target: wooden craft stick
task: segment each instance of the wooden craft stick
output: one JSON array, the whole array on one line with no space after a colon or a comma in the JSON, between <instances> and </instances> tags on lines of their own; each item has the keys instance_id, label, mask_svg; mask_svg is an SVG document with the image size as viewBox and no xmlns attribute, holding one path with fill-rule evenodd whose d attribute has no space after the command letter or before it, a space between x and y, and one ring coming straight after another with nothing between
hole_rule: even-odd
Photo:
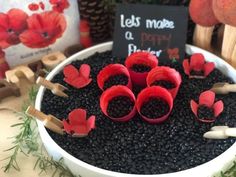
<instances>
[{"instance_id":1,"label":"wooden craft stick","mask_svg":"<svg viewBox=\"0 0 236 177\"><path fill-rule=\"evenodd\" d=\"M211 131L206 132L203 136L205 137L203 138L214 139L227 139L229 137L236 137L236 128L231 128L227 126L215 126L211 128Z\"/></svg>"},{"instance_id":2,"label":"wooden craft stick","mask_svg":"<svg viewBox=\"0 0 236 177\"><path fill-rule=\"evenodd\" d=\"M1 80L0 81L0 101L5 98L11 96L18 96L16 97L20 96L20 89L14 84L10 83L3 79Z\"/></svg>"},{"instance_id":3,"label":"wooden craft stick","mask_svg":"<svg viewBox=\"0 0 236 177\"><path fill-rule=\"evenodd\" d=\"M57 83L53 83L41 77L37 77L39 78L36 81L36 83L43 86L52 91L52 93L58 96L64 97L68 97L69 96L62 91L67 90L67 88L62 85Z\"/></svg>"},{"instance_id":4,"label":"wooden craft stick","mask_svg":"<svg viewBox=\"0 0 236 177\"><path fill-rule=\"evenodd\" d=\"M28 79L31 83L34 83L35 80L33 71L28 67L26 66L21 65L23 66L18 66L15 68L11 70L6 71L6 77L7 81L15 84L19 87L20 86L20 82L19 78L24 77Z\"/></svg>"},{"instance_id":5,"label":"wooden craft stick","mask_svg":"<svg viewBox=\"0 0 236 177\"><path fill-rule=\"evenodd\" d=\"M56 52L52 53L43 57L42 60L43 63L46 68L46 69L51 70L60 63L64 60L66 59L66 57L63 53L59 52Z\"/></svg>"},{"instance_id":6,"label":"wooden craft stick","mask_svg":"<svg viewBox=\"0 0 236 177\"><path fill-rule=\"evenodd\" d=\"M56 133L63 135L64 133L63 129L63 125L62 121L51 115L47 115L37 110L31 106L29 106L26 111L26 114L34 117L39 120L43 122L45 127L55 132Z\"/></svg>"},{"instance_id":7,"label":"wooden craft stick","mask_svg":"<svg viewBox=\"0 0 236 177\"><path fill-rule=\"evenodd\" d=\"M227 94L231 92L236 92L236 84L222 83L218 83L214 84L212 88L210 89L217 94Z\"/></svg>"}]
</instances>

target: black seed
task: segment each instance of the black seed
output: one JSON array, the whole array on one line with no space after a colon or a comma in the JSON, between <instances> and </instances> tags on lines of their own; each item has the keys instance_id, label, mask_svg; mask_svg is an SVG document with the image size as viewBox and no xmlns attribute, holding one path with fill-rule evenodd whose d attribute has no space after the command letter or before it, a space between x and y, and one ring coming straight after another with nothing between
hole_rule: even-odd
<instances>
[{"instance_id":1,"label":"black seed","mask_svg":"<svg viewBox=\"0 0 236 177\"><path fill-rule=\"evenodd\" d=\"M103 89L106 90L106 89L112 87L110 86L119 85L127 85L128 83L128 77L126 75L122 74L117 74L119 75L115 75L110 77L104 82L104 86Z\"/></svg>"},{"instance_id":2,"label":"black seed","mask_svg":"<svg viewBox=\"0 0 236 177\"><path fill-rule=\"evenodd\" d=\"M144 102L141 108L141 114L151 119L157 118L161 117L165 115L169 112L169 106L167 102L161 98L155 97L151 97L148 101Z\"/></svg>"},{"instance_id":3,"label":"black seed","mask_svg":"<svg viewBox=\"0 0 236 177\"><path fill-rule=\"evenodd\" d=\"M142 73L145 72L149 72L151 69L151 67L146 65L140 64L134 64L131 68L133 71Z\"/></svg>"},{"instance_id":4,"label":"black seed","mask_svg":"<svg viewBox=\"0 0 236 177\"><path fill-rule=\"evenodd\" d=\"M204 105L200 105L198 108L198 112L197 113L199 118L202 119L209 119L214 118L214 110L213 109L208 107L209 106Z\"/></svg>"},{"instance_id":5,"label":"black seed","mask_svg":"<svg viewBox=\"0 0 236 177\"><path fill-rule=\"evenodd\" d=\"M153 86L160 86L164 88L169 89L175 88L175 84L169 81L163 80L159 80L154 82L150 85Z\"/></svg>"},{"instance_id":6,"label":"black seed","mask_svg":"<svg viewBox=\"0 0 236 177\"><path fill-rule=\"evenodd\" d=\"M198 71L192 70L190 73L190 75L195 76L204 76L204 72L202 71Z\"/></svg>"},{"instance_id":7,"label":"black seed","mask_svg":"<svg viewBox=\"0 0 236 177\"><path fill-rule=\"evenodd\" d=\"M50 90L46 90L42 102L42 111L47 114L51 114L61 119L67 118L69 112L77 108L83 108L87 110L87 116L96 115L96 128L90 132L89 136L84 138L73 138L70 136L62 136L54 133L48 130L49 134L58 145L73 156L85 162L103 169L119 172L137 174L158 174L174 172L195 167L211 160L223 153L236 141L233 137L225 140L207 140L203 138L203 134L211 129L211 127L217 125L227 125L231 127L235 127L236 123L235 119L236 115L236 94L232 93L225 95L216 95L217 100L223 100L224 104L224 110L216 120L216 122L208 124L196 121L196 118L190 108L190 100L199 100L200 93L211 88L214 83L219 82L228 82L232 83L232 80L223 75L220 71L216 69L205 79L189 79L183 70L182 64L178 62L173 62L170 60L159 60L159 65L173 67L182 75L182 83L174 102L174 106L168 120L162 124L158 125L152 125L142 120L138 114L131 120L124 123L114 122L104 116L100 109L99 100L102 91L98 88L96 78L100 70L105 66L112 63L119 63L124 64L125 59L112 57L112 52L98 53L82 61L78 60L71 63L76 67L79 68L81 64L86 63L91 66L91 72L92 82L86 87L78 90L70 86L63 81L63 73L59 72L52 81L62 84L70 89L66 92L70 98L64 98L53 95ZM137 86L134 86L136 94L142 89Z\"/></svg>"},{"instance_id":8,"label":"black seed","mask_svg":"<svg viewBox=\"0 0 236 177\"><path fill-rule=\"evenodd\" d=\"M125 96L120 96L113 98L109 103L107 109L107 111L108 115L114 118L117 118L122 117L129 114L133 108L134 107L134 103L129 97Z\"/></svg>"}]
</instances>

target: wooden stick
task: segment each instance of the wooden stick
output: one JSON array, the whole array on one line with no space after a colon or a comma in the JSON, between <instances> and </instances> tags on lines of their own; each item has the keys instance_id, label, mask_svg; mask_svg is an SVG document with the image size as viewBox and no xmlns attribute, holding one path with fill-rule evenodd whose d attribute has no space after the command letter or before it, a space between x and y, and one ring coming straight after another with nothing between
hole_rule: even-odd
<instances>
[{"instance_id":1,"label":"wooden stick","mask_svg":"<svg viewBox=\"0 0 236 177\"><path fill-rule=\"evenodd\" d=\"M42 60L41 60L46 68L46 69L51 70L61 62L66 59L66 57L63 53L59 52L55 52L53 53L52 53L43 57Z\"/></svg>"},{"instance_id":2,"label":"wooden stick","mask_svg":"<svg viewBox=\"0 0 236 177\"><path fill-rule=\"evenodd\" d=\"M231 92L236 92L236 84L222 83L216 83L216 85L215 83L211 89L211 91L215 92L217 94L227 94Z\"/></svg>"},{"instance_id":3,"label":"wooden stick","mask_svg":"<svg viewBox=\"0 0 236 177\"><path fill-rule=\"evenodd\" d=\"M56 133L63 135L64 133L63 129L63 125L62 121L51 115L47 115L37 110L31 106L29 106L26 111L26 114L32 116L41 121L44 123L44 126L53 131Z\"/></svg>"},{"instance_id":4,"label":"wooden stick","mask_svg":"<svg viewBox=\"0 0 236 177\"><path fill-rule=\"evenodd\" d=\"M41 77L37 77L39 78L36 81L36 83L43 86L52 91L53 94L63 97L67 97L69 96L62 91L67 90L67 88L62 85L57 83L53 83Z\"/></svg>"},{"instance_id":5,"label":"wooden stick","mask_svg":"<svg viewBox=\"0 0 236 177\"><path fill-rule=\"evenodd\" d=\"M236 128L231 128L227 126L215 126L211 128L211 131L206 132L203 136L205 137L203 138L214 139L227 139L229 137L236 137Z\"/></svg>"},{"instance_id":6,"label":"wooden stick","mask_svg":"<svg viewBox=\"0 0 236 177\"><path fill-rule=\"evenodd\" d=\"M229 25L225 25L224 35L222 47L222 51L221 53L223 58L230 64L234 63L235 61L236 63L236 58L231 58L234 52L233 52L235 48L236 44L236 27L231 26Z\"/></svg>"},{"instance_id":7,"label":"wooden stick","mask_svg":"<svg viewBox=\"0 0 236 177\"><path fill-rule=\"evenodd\" d=\"M194 45L195 45L201 48L205 49L209 51L212 51L212 48L211 43L213 31L215 27L216 26L208 27L204 27L200 25L196 24L194 32L193 41Z\"/></svg>"},{"instance_id":8,"label":"wooden stick","mask_svg":"<svg viewBox=\"0 0 236 177\"><path fill-rule=\"evenodd\" d=\"M231 58L231 64L236 70L236 46L235 44Z\"/></svg>"},{"instance_id":9,"label":"wooden stick","mask_svg":"<svg viewBox=\"0 0 236 177\"><path fill-rule=\"evenodd\" d=\"M24 77L28 79L31 83L34 83L35 80L33 71L27 66L25 66L21 65L23 66L18 66L15 68L11 70L6 71L6 79L9 80L7 81L15 84L19 87L20 87L20 82L19 78Z\"/></svg>"}]
</instances>

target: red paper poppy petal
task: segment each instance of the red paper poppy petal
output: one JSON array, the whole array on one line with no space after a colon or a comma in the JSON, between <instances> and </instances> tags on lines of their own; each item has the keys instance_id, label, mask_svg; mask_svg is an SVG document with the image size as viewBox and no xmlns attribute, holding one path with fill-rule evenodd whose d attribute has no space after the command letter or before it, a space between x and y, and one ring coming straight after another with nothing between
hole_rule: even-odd
<instances>
[{"instance_id":1,"label":"red paper poppy petal","mask_svg":"<svg viewBox=\"0 0 236 177\"><path fill-rule=\"evenodd\" d=\"M142 90L139 94L136 101L136 106L137 110L143 119L149 122L150 123L160 123L166 120L168 117L173 107L173 99L170 93L164 88L157 86L151 86L153 87L149 87ZM148 100L151 97L158 97L163 99L168 103L169 107L169 112L165 115L161 117L156 117L158 118L152 119L148 118L141 114L141 108L144 102Z\"/></svg>"},{"instance_id":2,"label":"red paper poppy petal","mask_svg":"<svg viewBox=\"0 0 236 177\"><path fill-rule=\"evenodd\" d=\"M191 57L190 62L190 70L200 71L204 69L203 66L204 68L205 59L203 55L199 53L195 53L197 54L193 54Z\"/></svg>"},{"instance_id":3,"label":"red paper poppy petal","mask_svg":"<svg viewBox=\"0 0 236 177\"><path fill-rule=\"evenodd\" d=\"M217 101L214 105L213 107L214 111L214 116L217 117L221 114L219 113L222 113L224 108L224 105L222 101L220 100L221 101Z\"/></svg>"},{"instance_id":4,"label":"red paper poppy petal","mask_svg":"<svg viewBox=\"0 0 236 177\"><path fill-rule=\"evenodd\" d=\"M32 3L28 5L29 10L33 11L37 11L39 9L39 5L35 3Z\"/></svg>"},{"instance_id":5,"label":"red paper poppy petal","mask_svg":"<svg viewBox=\"0 0 236 177\"><path fill-rule=\"evenodd\" d=\"M135 114L135 105L132 111L127 115L123 117L114 119L108 115L107 111L107 107L109 103L110 100L115 97L120 96L126 96L133 100L135 103L135 97L133 93L128 87L119 85L117 86L113 86L109 88L103 92L100 98L100 107L103 113L108 117L114 120L119 121L127 121L132 118Z\"/></svg>"},{"instance_id":6,"label":"red paper poppy petal","mask_svg":"<svg viewBox=\"0 0 236 177\"><path fill-rule=\"evenodd\" d=\"M14 9L14 8L8 11L9 21L9 25L10 25L9 27L13 29L15 32L19 32L19 33L26 29L27 27L27 21L26 21L28 17L28 15L23 11L19 9Z\"/></svg>"},{"instance_id":7,"label":"red paper poppy petal","mask_svg":"<svg viewBox=\"0 0 236 177\"><path fill-rule=\"evenodd\" d=\"M110 77L115 75L122 74L126 75L128 78L128 84L126 86L130 88L131 90L132 86L131 80L129 72L125 66L120 64L110 64L108 65L101 70L97 76L97 83L100 89L103 90L104 84L106 80Z\"/></svg>"},{"instance_id":8,"label":"red paper poppy petal","mask_svg":"<svg viewBox=\"0 0 236 177\"><path fill-rule=\"evenodd\" d=\"M67 78L72 80L79 76L79 72L76 67L75 67L72 65L67 65L65 68L64 66L63 73L66 79Z\"/></svg>"},{"instance_id":9,"label":"red paper poppy petal","mask_svg":"<svg viewBox=\"0 0 236 177\"><path fill-rule=\"evenodd\" d=\"M80 66L79 73L79 74L85 78L89 78L90 74L90 66L87 64L83 64Z\"/></svg>"},{"instance_id":10,"label":"red paper poppy petal","mask_svg":"<svg viewBox=\"0 0 236 177\"><path fill-rule=\"evenodd\" d=\"M199 97L199 105L205 105L209 107L212 107L214 103L215 99L215 93L213 91L207 90L209 91L202 92Z\"/></svg>"},{"instance_id":11,"label":"red paper poppy petal","mask_svg":"<svg viewBox=\"0 0 236 177\"><path fill-rule=\"evenodd\" d=\"M87 121L87 132L89 132L93 129L95 128L95 119L96 117L95 116L91 116Z\"/></svg>"},{"instance_id":12,"label":"red paper poppy petal","mask_svg":"<svg viewBox=\"0 0 236 177\"><path fill-rule=\"evenodd\" d=\"M207 62L209 63L205 63L204 68L204 75L205 77L209 75L214 69L215 68L215 64L212 62Z\"/></svg>"},{"instance_id":13,"label":"red paper poppy petal","mask_svg":"<svg viewBox=\"0 0 236 177\"><path fill-rule=\"evenodd\" d=\"M83 124L86 125L86 111L83 109L74 109L74 110L70 112L68 117L70 125L74 126L77 125Z\"/></svg>"},{"instance_id":14,"label":"red paper poppy petal","mask_svg":"<svg viewBox=\"0 0 236 177\"><path fill-rule=\"evenodd\" d=\"M190 74L190 66L188 58L187 60L186 58L183 62L183 66L185 74L189 76Z\"/></svg>"},{"instance_id":15,"label":"red paper poppy petal","mask_svg":"<svg viewBox=\"0 0 236 177\"><path fill-rule=\"evenodd\" d=\"M170 82L174 84L175 86L175 88L167 90L172 94L173 99L176 96L179 89L180 85L182 81L181 76L175 69L169 67L161 66L159 67L153 68L148 74L147 79L146 77L147 85L150 87L153 82L160 80L165 80Z\"/></svg>"},{"instance_id":16,"label":"red paper poppy petal","mask_svg":"<svg viewBox=\"0 0 236 177\"><path fill-rule=\"evenodd\" d=\"M198 116L197 111L198 113L198 107L199 105L193 100L190 101L190 106L192 111L197 118Z\"/></svg>"},{"instance_id":17,"label":"red paper poppy petal","mask_svg":"<svg viewBox=\"0 0 236 177\"><path fill-rule=\"evenodd\" d=\"M71 125L69 124L67 124L69 123L65 120L62 121L64 129L69 135L71 133L72 129Z\"/></svg>"},{"instance_id":18,"label":"red paper poppy petal","mask_svg":"<svg viewBox=\"0 0 236 177\"><path fill-rule=\"evenodd\" d=\"M77 77L77 78L70 82L69 84L79 89L80 88L82 88L88 85L92 80L93 79L88 79L81 77Z\"/></svg>"},{"instance_id":19,"label":"red paper poppy petal","mask_svg":"<svg viewBox=\"0 0 236 177\"><path fill-rule=\"evenodd\" d=\"M73 128L74 134L84 136L82 135L87 135L88 134L87 127L86 125L75 125L77 126L73 126Z\"/></svg>"}]
</instances>

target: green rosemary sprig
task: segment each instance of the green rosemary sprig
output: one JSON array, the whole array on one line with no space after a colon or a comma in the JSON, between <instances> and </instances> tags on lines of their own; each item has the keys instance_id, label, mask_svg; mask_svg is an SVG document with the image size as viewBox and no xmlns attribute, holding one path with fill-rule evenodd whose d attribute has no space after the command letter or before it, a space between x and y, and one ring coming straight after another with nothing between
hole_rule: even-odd
<instances>
[{"instance_id":1,"label":"green rosemary sprig","mask_svg":"<svg viewBox=\"0 0 236 177\"><path fill-rule=\"evenodd\" d=\"M35 120L25 114L24 112L29 104L32 103L35 98L37 91L36 87L32 87L29 93L29 103L25 103L22 107L22 112L15 113L18 115L19 119L21 122L13 125L10 127L17 127L21 130L16 136L12 137L10 137L14 139L12 142L13 146L5 151L14 151L11 155L4 159L2 160L8 160L8 162L4 167L3 165L4 172L8 172L11 168L13 168L18 171L20 171L19 164L18 166L17 159L17 155L21 152L27 156L30 152L37 151L38 149L38 144L37 140L38 134L35 130L36 123ZM26 151L27 148L27 153Z\"/></svg>"},{"instance_id":2,"label":"green rosemary sprig","mask_svg":"<svg viewBox=\"0 0 236 177\"><path fill-rule=\"evenodd\" d=\"M60 159L59 161L54 160L52 157L48 157L42 150L44 148L39 149L40 143L42 147L42 142L40 141L39 143L38 138L39 134L38 134L36 121L32 117L25 114L26 109L29 105L33 105L36 98L37 93L38 89L37 87L32 87L29 92L29 97L27 101L23 104L22 108L22 112L18 112L17 114L19 117L20 122L13 125L10 127L18 127L20 131L16 136L12 137L10 137L14 139L12 142L13 146L5 151L12 151L13 153L9 156L2 160L8 160L8 162L4 167L3 165L4 172L7 172L13 169L20 171L20 168L17 161L17 157L19 153L22 153L27 156L31 153L33 156L37 158L37 160L35 164L34 169L38 168L41 170L40 174L44 172L47 172L47 170L54 170L52 177L53 175L53 177L57 175L60 177L76 177L76 176L72 174L68 167L64 165L63 160L64 159ZM81 177L80 175L77 177Z\"/></svg>"},{"instance_id":3,"label":"green rosemary sprig","mask_svg":"<svg viewBox=\"0 0 236 177\"><path fill-rule=\"evenodd\" d=\"M42 150L40 151L42 152L37 152L33 155L38 158L35 164L34 169L39 168L41 170L40 174L47 171L48 169L53 170L53 172L52 177L55 177L57 175L60 177L82 177L79 175L80 176L75 176L70 170L64 163L62 158L57 161L52 158L53 157L48 157L46 154L45 156Z\"/></svg>"},{"instance_id":4,"label":"green rosemary sprig","mask_svg":"<svg viewBox=\"0 0 236 177\"><path fill-rule=\"evenodd\" d=\"M234 160L233 165L231 165L231 167L224 172L221 172L220 177L236 177L236 163Z\"/></svg>"}]
</instances>

